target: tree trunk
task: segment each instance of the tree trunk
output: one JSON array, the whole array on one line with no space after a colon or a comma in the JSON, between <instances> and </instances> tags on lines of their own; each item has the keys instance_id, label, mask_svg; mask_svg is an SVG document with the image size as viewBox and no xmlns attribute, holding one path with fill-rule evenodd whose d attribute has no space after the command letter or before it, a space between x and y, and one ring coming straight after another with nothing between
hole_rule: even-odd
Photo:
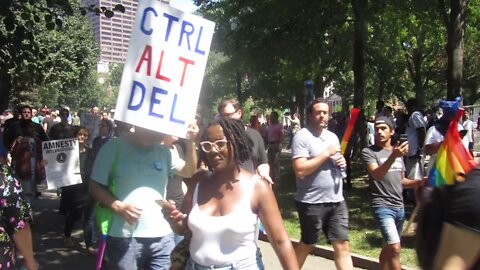
<instances>
[{"instance_id":1,"label":"tree trunk","mask_svg":"<svg viewBox=\"0 0 480 270\"><path fill-rule=\"evenodd\" d=\"M355 18L354 29L353 57L354 86L354 107L359 108L363 107L365 91L365 77L364 79L365 55L364 57L365 52L366 20L367 0L352 0L352 4Z\"/></svg>"},{"instance_id":2,"label":"tree trunk","mask_svg":"<svg viewBox=\"0 0 480 270\"><path fill-rule=\"evenodd\" d=\"M11 98L12 88L11 77L10 75L5 68L0 68L0 112L2 112L7 108L8 108Z\"/></svg>"},{"instance_id":3,"label":"tree trunk","mask_svg":"<svg viewBox=\"0 0 480 270\"><path fill-rule=\"evenodd\" d=\"M413 55L413 60L412 58L414 73L412 77L413 78L414 86L415 98L420 106L424 106L425 104L425 93L423 85L422 67L423 63L423 55L422 50L418 48L414 50Z\"/></svg>"},{"instance_id":4,"label":"tree trunk","mask_svg":"<svg viewBox=\"0 0 480 270\"><path fill-rule=\"evenodd\" d=\"M365 50L366 28L367 23L366 18L368 0L352 0L352 5L355 19L354 28L353 58L354 86L354 99L353 103L354 107L362 109L364 104L365 88ZM361 115L364 115L358 119L357 132L360 143L360 149L366 145L366 139L364 135L366 130L364 113L362 110Z\"/></svg>"},{"instance_id":5,"label":"tree trunk","mask_svg":"<svg viewBox=\"0 0 480 270\"><path fill-rule=\"evenodd\" d=\"M468 4L468 0L450 0L450 17L447 28L448 39L446 49L448 57L447 78L447 99L452 100L456 97L462 95L463 73L463 66L464 44L463 40L466 21L466 13Z\"/></svg>"},{"instance_id":6,"label":"tree trunk","mask_svg":"<svg viewBox=\"0 0 480 270\"><path fill-rule=\"evenodd\" d=\"M351 1L355 19L354 28L353 59L354 85L354 99L353 104L355 108L363 109L365 94L365 51L366 29L367 23L366 19L368 0L353 0ZM347 162L347 179L346 188L349 189L352 187L351 178L351 160L360 153L361 149L366 146L366 124L364 112L361 111L357 120L355 131L350 140L348 150L345 154Z\"/></svg>"},{"instance_id":7,"label":"tree trunk","mask_svg":"<svg viewBox=\"0 0 480 270\"><path fill-rule=\"evenodd\" d=\"M328 83L327 84L327 80L324 79L321 73L318 73L314 80L313 89L314 97L317 98L323 98L324 92L325 89Z\"/></svg>"},{"instance_id":8,"label":"tree trunk","mask_svg":"<svg viewBox=\"0 0 480 270\"><path fill-rule=\"evenodd\" d=\"M386 73L381 66L379 69L377 70L378 78L378 91L377 100L384 100L385 86L387 80L386 78L387 74Z\"/></svg>"},{"instance_id":9,"label":"tree trunk","mask_svg":"<svg viewBox=\"0 0 480 270\"><path fill-rule=\"evenodd\" d=\"M306 122L306 117L307 117L305 113L306 106L305 101L305 90L296 93L296 101L298 109L298 111L300 115L300 120L301 126L302 128L306 125L304 125Z\"/></svg>"}]
</instances>

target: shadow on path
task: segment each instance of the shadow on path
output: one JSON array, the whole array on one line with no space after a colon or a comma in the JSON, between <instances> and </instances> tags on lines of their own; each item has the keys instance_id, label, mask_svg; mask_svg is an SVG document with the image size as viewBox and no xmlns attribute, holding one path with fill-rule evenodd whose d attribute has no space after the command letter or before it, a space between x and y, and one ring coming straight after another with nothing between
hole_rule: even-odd
<instances>
[{"instance_id":1,"label":"shadow on path","mask_svg":"<svg viewBox=\"0 0 480 270\"><path fill-rule=\"evenodd\" d=\"M83 243L83 232L81 228L82 222L78 220L72 234L72 238L75 244L74 247L69 248L65 247L63 239L63 232L65 216L58 213L58 208L60 200L54 192L43 190L40 187L42 194L34 203L34 216L35 226L32 227L35 256L40 266L39 270L81 270L94 269L95 265L95 257L88 254L85 249Z\"/></svg>"}]
</instances>

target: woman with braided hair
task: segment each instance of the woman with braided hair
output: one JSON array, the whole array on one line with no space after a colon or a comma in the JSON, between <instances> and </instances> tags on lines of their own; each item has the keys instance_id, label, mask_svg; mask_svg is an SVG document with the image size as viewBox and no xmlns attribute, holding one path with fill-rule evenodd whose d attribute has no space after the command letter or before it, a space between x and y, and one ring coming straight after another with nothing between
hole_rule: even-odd
<instances>
[{"instance_id":1,"label":"woman with braided hair","mask_svg":"<svg viewBox=\"0 0 480 270\"><path fill-rule=\"evenodd\" d=\"M250 148L252 143L248 138L241 120L221 118L208 125L200 140L200 159L208 166L208 170L201 170L194 175L184 200L182 212L172 203L164 206L164 210L172 225L179 234L191 229L192 237L190 248L190 258L185 269L191 270L196 269L265 269L255 241L256 224L258 216L265 227L269 239L284 269L299 269L292 246L283 224L276 200L268 182L239 167L240 163L250 158Z\"/></svg>"}]
</instances>

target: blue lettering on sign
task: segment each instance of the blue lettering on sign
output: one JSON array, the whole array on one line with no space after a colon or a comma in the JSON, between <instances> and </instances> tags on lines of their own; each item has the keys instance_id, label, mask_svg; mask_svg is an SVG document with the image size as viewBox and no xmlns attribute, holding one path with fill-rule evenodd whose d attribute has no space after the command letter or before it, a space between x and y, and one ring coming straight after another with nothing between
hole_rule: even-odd
<instances>
[{"instance_id":1,"label":"blue lettering on sign","mask_svg":"<svg viewBox=\"0 0 480 270\"><path fill-rule=\"evenodd\" d=\"M182 24L180 30L178 43L178 47L181 47L184 42L186 42L188 50L192 51L190 39L191 37L194 38L194 34L198 35L197 36L194 52L204 56L206 51L199 48L204 28L205 27L201 26L196 30L194 24L186 20L182 20ZM154 17L158 17L157 11L152 7L146 7L143 12L140 27L141 32L146 35L152 35L154 30L152 27L154 25L160 25L152 21L150 24L147 24L147 20L150 12ZM168 20L166 25L165 34L165 42L168 42L173 29L174 23L180 22L180 18L173 15L167 13L163 13L163 17Z\"/></svg>"},{"instance_id":2,"label":"blue lettering on sign","mask_svg":"<svg viewBox=\"0 0 480 270\"><path fill-rule=\"evenodd\" d=\"M145 90L145 86L142 83L137 81L133 81L133 83L129 100L128 107L129 110L138 111L136 110L140 109L143 103L144 98L146 89ZM132 104L134 96L135 96L135 90L137 89L137 85L139 89L140 87L141 93L141 98L139 104L135 105Z\"/></svg>"},{"instance_id":3,"label":"blue lettering on sign","mask_svg":"<svg viewBox=\"0 0 480 270\"><path fill-rule=\"evenodd\" d=\"M181 47L183 39L184 33L186 36L188 50L190 50L190 41L189 37L193 34L194 30L194 25L187 21L183 21L179 39L178 46ZM187 30L187 26L190 28L188 32Z\"/></svg>"},{"instance_id":4,"label":"blue lettering on sign","mask_svg":"<svg viewBox=\"0 0 480 270\"><path fill-rule=\"evenodd\" d=\"M168 37L169 39L170 32L172 28L172 25L174 21L177 22L179 21L179 18L169 14L165 13L162 15L168 19L167 30L166 28L165 42L168 42Z\"/></svg>"},{"instance_id":5,"label":"blue lettering on sign","mask_svg":"<svg viewBox=\"0 0 480 270\"><path fill-rule=\"evenodd\" d=\"M150 103L149 114L151 116L157 117L163 119L164 116L160 114L153 112L153 111L155 104L158 104L158 106L161 102L161 100L156 98L156 94L167 95L168 93L169 92L161 88L153 87Z\"/></svg>"},{"instance_id":6,"label":"blue lettering on sign","mask_svg":"<svg viewBox=\"0 0 480 270\"><path fill-rule=\"evenodd\" d=\"M205 55L205 51L199 49L199 42L200 44L201 37L203 30L203 26L201 26L199 32L195 49L195 52L201 54L201 55Z\"/></svg>"},{"instance_id":7,"label":"blue lettering on sign","mask_svg":"<svg viewBox=\"0 0 480 270\"><path fill-rule=\"evenodd\" d=\"M185 123L185 121L183 120L177 119L173 117L176 105L178 95L176 94L174 94L174 97L172 106L170 116L170 121L173 122L184 125Z\"/></svg>"},{"instance_id":8,"label":"blue lettering on sign","mask_svg":"<svg viewBox=\"0 0 480 270\"><path fill-rule=\"evenodd\" d=\"M153 31L152 29L146 30L144 26L147 18L147 12L153 12L156 18L158 16L156 12L152 7L149 7L145 9L142 17L141 26L141 31L145 34L147 35L151 35Z\"/></svg>"}]
</instances>

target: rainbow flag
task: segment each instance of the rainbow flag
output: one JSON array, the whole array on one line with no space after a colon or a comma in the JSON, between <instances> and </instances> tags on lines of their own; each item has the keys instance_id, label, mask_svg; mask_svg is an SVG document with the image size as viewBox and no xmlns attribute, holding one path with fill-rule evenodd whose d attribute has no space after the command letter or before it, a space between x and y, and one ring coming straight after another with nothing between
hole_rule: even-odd
<instances>
[{"instance_id":1,"label":"rainbow flag","mask_svg":"<svg viewBox=\"0 0 480 270\"><path fill-rule=\"evenodd\" d=\"M342 156L344 154L346 149L352 133L354 129L360 110L361 109L356 108L352 108L349 121L348 122L347 126L342 139L341 142L341 152Z\"/></svg>"},{"instance_id":2,"label":"rainbow flag","mask_svg":"<svg viewBox=\"0 0 480 270\"><path fill-rule=\"evenodd\" d=\"M458 131L458 122L464 111L463 109L459 109L454 119L451 121L443 142L438 151L437 158L429 173L428 180L430 186L450 185L455 183L455 181L464 181L464 175L476 166L475 160L470 153L465 147L462 142L462 140Z\"/></svg>"}]
</instances>

